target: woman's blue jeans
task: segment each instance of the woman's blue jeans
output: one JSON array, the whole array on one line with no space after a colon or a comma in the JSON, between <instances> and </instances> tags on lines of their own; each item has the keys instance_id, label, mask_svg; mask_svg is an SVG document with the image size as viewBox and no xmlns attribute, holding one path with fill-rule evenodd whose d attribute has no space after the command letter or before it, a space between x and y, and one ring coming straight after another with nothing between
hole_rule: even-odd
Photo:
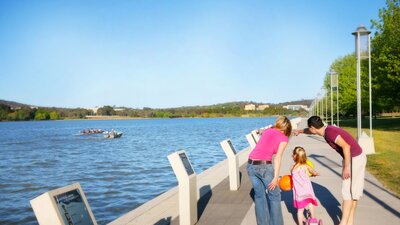
<instances>
[{"instance_id":1,"label":"woman's blue jeans","mask_svg":"<svg viewBox=\"0 0 400 225\"><path fill-rule=\"evenodd\" d=\"M276 186L274 190L270 190L266 191L268 185L272 180L274 176L274 169L272 164L268 164L256 165L248 164L247 167L248 174L253 186L254 192L254 197L257 225L283 225L283 221L281 205L281 198L280 189L278 185Z\"/></svg>"}]
</instances>

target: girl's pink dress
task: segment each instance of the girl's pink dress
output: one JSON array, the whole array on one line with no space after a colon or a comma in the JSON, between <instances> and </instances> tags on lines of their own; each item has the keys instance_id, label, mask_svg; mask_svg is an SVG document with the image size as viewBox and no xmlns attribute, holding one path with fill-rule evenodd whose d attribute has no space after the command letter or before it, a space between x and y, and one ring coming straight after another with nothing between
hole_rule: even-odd
<instances>
[{"instance_id":1,"label":"girl's pink dress","mask_svg":"<svg viewBox=\"0 0 400 225\"><path fill-rule=\"evenodd\" d=\"M318 205L317 200L314 193L310 178L308 174L308 171L303 167L301 166L296 168L292 171L293 191L294 207L297 208L304 208L310 203L316 206Z\"/></svg>"}]
</instances>

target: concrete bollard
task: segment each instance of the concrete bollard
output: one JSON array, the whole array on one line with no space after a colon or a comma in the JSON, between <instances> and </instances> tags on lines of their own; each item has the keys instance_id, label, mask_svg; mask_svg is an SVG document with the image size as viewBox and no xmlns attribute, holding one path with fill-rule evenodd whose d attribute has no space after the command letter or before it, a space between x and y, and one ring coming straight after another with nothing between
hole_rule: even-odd
<instances>
[{"instance_id":1,"label":"concrete bollard","mask_svg":"<svg viewBox=\"0 0 400 225\"><path fill-rule=\"evenodd\" d=\"M226 155L228 159L229 174L230 188L231 191L235 191L239 189L240 185L239 170L239 164L235 149L233 145L232 144L231 140L227 139L221 142L220 143L220 144Z\"/></svg>"}]
</instances>

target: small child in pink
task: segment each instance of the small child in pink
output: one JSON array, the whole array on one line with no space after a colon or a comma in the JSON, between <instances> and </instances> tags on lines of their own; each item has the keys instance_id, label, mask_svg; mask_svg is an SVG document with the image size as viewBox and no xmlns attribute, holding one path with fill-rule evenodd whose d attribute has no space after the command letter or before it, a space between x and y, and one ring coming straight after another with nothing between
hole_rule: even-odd
<instances>
[{"instance_id":1,"label":"small child in pink","mask_svg":"<svg viewBox=\"0 0 400 225\"><path fill-rule=\"evenodd\" d=\"M307 206L311 214L311 218L315 218L314 207L318 205L313 189L309 175L308 176L309 172L312 176L317 176L318 174L312 167L307 164L307 157L304 148L300 147L295 147L292 157L295 162L291 169L292 178L293 184L293 191L294 207L298 209L297 214L298 221L298 225L303 225L304 218L303 211Z\"/></svg>"}]
</instances>

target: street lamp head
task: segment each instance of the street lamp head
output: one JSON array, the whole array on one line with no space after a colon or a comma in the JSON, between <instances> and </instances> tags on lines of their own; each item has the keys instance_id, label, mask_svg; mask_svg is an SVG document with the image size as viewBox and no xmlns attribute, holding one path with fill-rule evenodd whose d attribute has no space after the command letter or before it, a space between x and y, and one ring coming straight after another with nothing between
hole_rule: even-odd
<instances>
[{"instance_id":1,"label":"street lamp head","mask_svg":"<svg viewBox=\"0 0 400 225\"><path fill-rule=\"evenodd\" d=\"M331 76L331 86L335 91L338 86L338 77L337 77L338 75L334 69L331 69L329 72Z\"/></svg>"},{"instance_id":2,"label":"street lamp head","mask_svg":"<svg viewBox=\"0 0 400 225\"><path fill-rule=\"evenodd\" d=\"M362 35L367 35L371 33L371 32L366 29L365 26L362 25L358 27L355 32L351 33L356 36L357 36L357 33L360 33Z\"/></svg>"},{"instance_id":3,"label":"street lamp head","mask_svg":"<svg viewBox=\"0 0 400 225\"><path fill-rule=\"evenodd\" d=\"M359 26L356 31L352 33L355 37L355 45L356 49L355 52L357 57L360 57L360 59L367 58L369 57L369 49L370 43L369 45L370 38L370 34L371 32L367 30L364 26Z\"/></svg>"}]
</instances>

